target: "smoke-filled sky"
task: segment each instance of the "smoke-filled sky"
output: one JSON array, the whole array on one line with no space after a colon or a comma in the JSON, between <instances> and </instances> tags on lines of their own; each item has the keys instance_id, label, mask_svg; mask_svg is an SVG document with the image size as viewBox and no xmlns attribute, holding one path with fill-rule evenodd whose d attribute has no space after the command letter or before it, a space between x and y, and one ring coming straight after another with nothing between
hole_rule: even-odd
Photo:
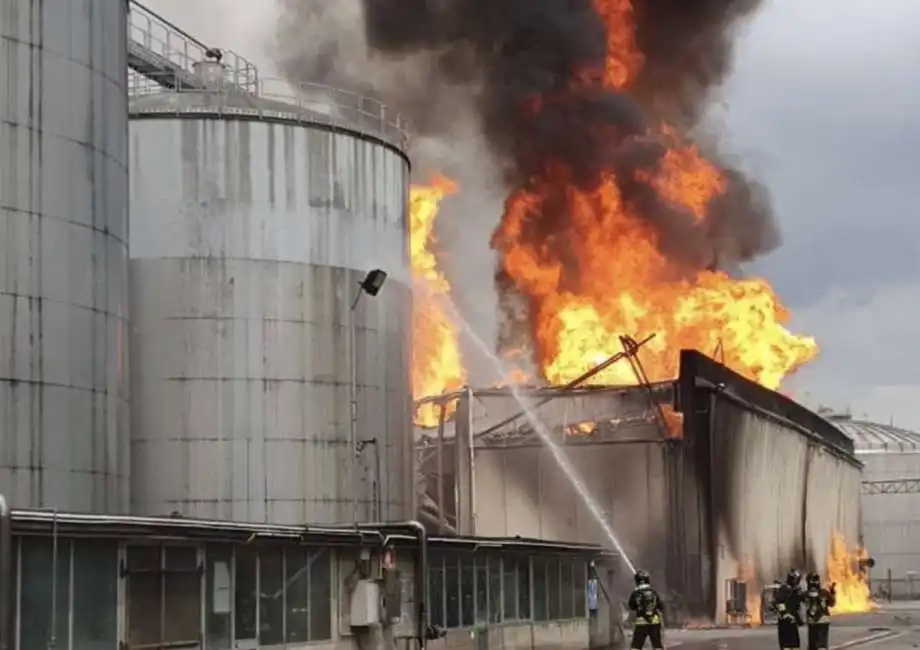
<instances>
[{"instance_id":1,"label":"smoke-filled sky","mask_svg":"<svg viewBox=\"0 0 920 650\"><path fill-rule=\"evenodd\" d=\"M920 430L920 346L914 333L920 326L920 283L920 197L915 189L920 160L920 87L915 79L920 57L920 4L913 0L886 0L883 12L876 0L770 0L738 38L735 70L712 113L712 122L725 125L723 147L741 158L769 186L783 233L783 246L746 268L770 280L793 311L795 329L815 334L824 350L821 358L794 378L790 385L800 400L852 408L854 413ZM270 68L278 12L245 0L147 0L147 5L208 42L240 51L264 70Z\"/></svg>"}]
</instances>

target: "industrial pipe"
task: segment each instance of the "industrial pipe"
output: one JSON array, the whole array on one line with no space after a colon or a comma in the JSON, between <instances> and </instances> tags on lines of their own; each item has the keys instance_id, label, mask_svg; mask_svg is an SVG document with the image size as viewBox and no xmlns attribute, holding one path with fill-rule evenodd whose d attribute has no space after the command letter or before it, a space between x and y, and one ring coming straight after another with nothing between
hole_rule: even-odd
<instances>
[{"instance_id":1,"label":"industrial pipe","mask_svg":"<svg viewBox=\"0 0 920 650\"><path fill-rule=\"evenodd\" d=\"M14 641L12 637L12 603L14 588L12 581L12 523L11 512L4 496L0 494L0 650L8 650L13 647Z\"/></svg>"},{"instance_id":2,"label":"industrial pipe","mask_svg":"<svg viewBox=\"0 0 920 650\"><path fill-rule=\"evenodd\" d=\"M399 522L379 523L369 523L361 524L360 532L375 533L381 538L383 547L387 546L390 536L384 537L382 531L397 529L410 529L415 533L418 549L415 567L415 587L417 606L417 634L419 646L419 650L425 650L428 638L428 623L426 599L427 595L428 541L426 527L416 519Z\"/></svg>"},{"instance_id":3,"label":"industrial pipe","mask_svg":"<svg viewBox=\"0 0 920 650\"><path fill-rule=\"evenodd\" d=\"M427 575L428 563L427 532L423 524L416 520L410 520L404 523L409 528L415 530L418 544L418 554L416 564L417 621L419 650L426 650L428 636L428 622L426 601L427 597Z\"/></svg>"}]
</instances>

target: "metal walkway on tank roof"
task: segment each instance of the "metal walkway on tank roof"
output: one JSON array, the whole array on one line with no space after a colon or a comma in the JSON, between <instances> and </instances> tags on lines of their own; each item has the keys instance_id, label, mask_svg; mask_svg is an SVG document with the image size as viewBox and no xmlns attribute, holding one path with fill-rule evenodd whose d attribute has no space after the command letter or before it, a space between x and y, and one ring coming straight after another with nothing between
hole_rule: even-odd
<instances>
[{"instance_id":1,"label":"metal walkway on tank roof","mask_svg":"<svg viewBox=\"0 0 920 650\"><path fill-rule=\"evenodd\" d=\"M201 79L193 73L193 64L205 59L210 47L141 4L131 0L128 9L128 50L129 86L133 95L165 89L183 91L203 89L204 85ZM225 65L230 83L248 92L255 92L258 87L258 72L255 66L244 58L231 51L221 50L221 62Z\"/></svg>"}]
</instances>

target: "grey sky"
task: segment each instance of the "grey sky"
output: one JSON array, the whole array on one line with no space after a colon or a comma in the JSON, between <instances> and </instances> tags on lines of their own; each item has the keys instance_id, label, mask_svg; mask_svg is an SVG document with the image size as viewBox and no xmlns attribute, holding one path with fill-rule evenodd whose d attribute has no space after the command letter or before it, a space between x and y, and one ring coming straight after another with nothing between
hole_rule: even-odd
<instances>
[{"instance_id":1,"label":"grey sky","mask_svg":"<svg viewBox=\"0 0 920 650\"><path fill-rule=\"evenodd\" d=\"M920 430L920 342L915 334L920 324L920 195L915 188L920 162L920 82L916 72L920 59L920 4L912 0L890 0L882 4L868 0L774 0L747 28L738 42L735 73L724 93L729 146L759 172L772 191L784 234L784 246L749 269L770 279L792 310L794 327L815 334L823 350L821 358L794 378L788 386L796 397L812 404L823 403Z\"/></svg>"},{"instance_id":2,"label":"grey sky","mask_svg":"<svg viewBox=\"0 0 920 650\"><path fill-rule=\"evenodd\" d=\"M747 269L770 279L793 312L793 328L816 335L823 351L820 359L794 377L788 387L796 397L814 406L823 403L920 430L920 341L915 333L920 327L920 191L915 189L920 166L920 5L916 0L773 0L743 30L738 40L735 73L721 96L722 107L714 111L725 130L725 146L761 177L771 189L785 236L782 248ZM239 51L270 74L270 44L277 14L270 3L233 0L147 0L150 6L209 43Z\"/></svg>"}]
</instances>

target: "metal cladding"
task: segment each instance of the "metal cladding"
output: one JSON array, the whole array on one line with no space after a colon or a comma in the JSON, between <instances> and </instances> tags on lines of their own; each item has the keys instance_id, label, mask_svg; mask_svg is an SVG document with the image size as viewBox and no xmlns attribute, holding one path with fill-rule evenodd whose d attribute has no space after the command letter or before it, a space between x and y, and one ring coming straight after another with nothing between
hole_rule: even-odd
<instances>
[{"instance_id":1,"label":"metal cladding","mask_svg":"<svg viewBox=\"0 0 920 650\"><path fill-rule=\"evenodd\" d=\"M14 508L43 507L98 513L121 513L129 507L128 380L126 371L127 263L127 192L126 3L101 0L74 2L43 2L39 0L0 0L0 36L4 48L0 71L0 239L0 343L0 490Z\"/></svg>"},{"instance_id":2,"label":"metal cladding","mask_svg":"<svg viewBox=\"0 0 920 650\"><path fill-rule=\"evenodd\" d=\"M751 382L695 351L681 351L680 376L676 381L630 387L519 388L545 431L563 450L564 463L521 412L515 393L507 389L467 390L429 400L453 405L454 418L436 431L416 429L420 516L435 530L455 530L460 534L518 536L605 544L625 553L636 565L650 571L670 603L671 620L710 620L725 624L729 580L744 580L752 594L793 566L824 572L835 533L854 546L859 538L861 468L850 440L826 420L789 399ZM627 588L631 577L625 572L618 587ZM565 463L573 476L565 476Z\"/></svg>"},{"instance_id":3,"label":"metal cladding","mask_svg":"<svg viewBox=\"0 0 920 650\"><path fill-rule=\"evenodd\" d=\"M870 572L871 584L895 599L914 599L920 591L920 579L916 574L915 554L920 538L920 434L891 425L855 420L847 415L833 415L828 419L853 440L857 457L864 463L862 491L862 527L863 543L868 553L876 561Z\"/></svg>"},{"instance_id":4,"label":"metal cladding","mask_svg":"<svg viewBox=\"0 0 920 650\"><path fill-rule=\"evenodd\" d=\"M173 511L195 516L265 523L351 523L355 498L360 521L407 519L411 514L411 292L396 280L409 267L407 209L409 164L402 150L380 135L333 119L336 103L323 113L226 89L140 97L131 106L131 385L137 396L132 412L133 510L136 514L161 514ZM357 439L361 447L359 481L351 479L349 310L360 280L373 267L389 271L390 279L376 298L364 296L355 310L357 367Z\"/></svg>"}]
</instances>

